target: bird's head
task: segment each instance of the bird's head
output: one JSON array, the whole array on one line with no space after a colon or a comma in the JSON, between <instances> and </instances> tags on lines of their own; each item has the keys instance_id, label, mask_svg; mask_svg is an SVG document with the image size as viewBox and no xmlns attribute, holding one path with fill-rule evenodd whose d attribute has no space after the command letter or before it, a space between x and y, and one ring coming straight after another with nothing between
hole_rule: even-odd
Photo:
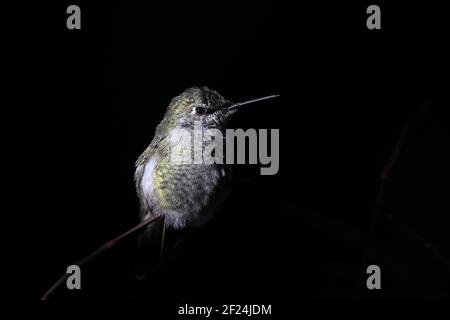
<instances>
[{"instance_id":1,"label":"bird's head","mask_svg":"<svg viewBox=\"0 0 450 320\"><path fill-rule=\"evenodd\" d=\"M196 122L201 124L203 128L210 129L216 129L223 130L226 126L231 116L236 113L241 106L258 101L276 97L275 95L239 103L233 103L222 96L216 91L205 87L193 87L187 89L180 95L172 99L167 109L163 122L167 129L180 128L193 129Z\"/></svg>"}]
</instances>

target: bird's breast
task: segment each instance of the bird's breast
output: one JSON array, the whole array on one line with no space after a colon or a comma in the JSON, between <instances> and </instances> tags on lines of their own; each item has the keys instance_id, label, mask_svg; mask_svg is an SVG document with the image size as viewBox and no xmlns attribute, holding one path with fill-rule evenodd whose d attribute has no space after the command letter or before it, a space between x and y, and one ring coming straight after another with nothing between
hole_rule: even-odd
<instances>
[{"instance_id":1,"label":"bird's breast","mask_svg":"<svg viewBox=\"0 0 450 320\"><path fill-rule=\"evenodd\" d=\"M180 165L171 163L169 159L160 159L159 161L153 156L145 165L140 184L142 195L149 209L166 215L169 219L169 223L173 220L175 224L182 225L188 223L202 220L214 210L211 210L217 200L222 197L223 192L226 187L224 182L227 175L227 171L225 166L214 164L209 165L201 164Z\"/></svg>"}]
</instances>

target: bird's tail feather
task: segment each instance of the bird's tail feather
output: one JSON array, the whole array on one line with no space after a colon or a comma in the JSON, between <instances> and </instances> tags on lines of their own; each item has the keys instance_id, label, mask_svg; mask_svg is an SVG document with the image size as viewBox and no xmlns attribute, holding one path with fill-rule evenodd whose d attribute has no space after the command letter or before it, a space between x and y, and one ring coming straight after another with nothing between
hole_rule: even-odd
<instances>
[{"instance_id":1,"label":"bird's tail feather","mask_svg":"<svg viewBox=\"0 0 450 320\"><path fill-rule=\"evenodd\" d=\"M163 216L162 218L150 225L148 227L139 237L137 259L135 267L135 275L137 279L144 279L151 273L156 272L161 264L163 251L165 231L165 220Z\"/></svg>"}]
</instances>

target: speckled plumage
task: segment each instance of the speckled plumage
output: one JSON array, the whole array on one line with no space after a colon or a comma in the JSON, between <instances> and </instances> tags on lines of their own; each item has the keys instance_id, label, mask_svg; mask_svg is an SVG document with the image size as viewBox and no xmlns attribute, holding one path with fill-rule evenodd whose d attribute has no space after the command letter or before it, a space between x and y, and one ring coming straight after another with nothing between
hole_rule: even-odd
<instances>
[{"instance_id":1,"label":"speckled plumage","mask_svg":"<svg viewBox=\"0 0 450 320\"><path fill-rule=\"evenodd\" d=\"M194 121L201 119L204 125L203 129L215 129L224 130L228 117L234 112L225 110L231 104L215 91L204 87L200 88L193 87L188 89L172 100L162 121L157 128L153 140L149 146L141 155L136 162L135 182L141 208L141 219L160 214L165 215L167 227L181 228L200 225L209 219L214 212L218 203L222 201L227 192L227 183L230 177L229 170L226 165L216 164L174 164L170 156L173 140L171 136L175 129L181 128L190 130L194 130ZM193 114L192 109L196 106L203 106L208 112L201 115Z\"/></svg>"}]
</instances>

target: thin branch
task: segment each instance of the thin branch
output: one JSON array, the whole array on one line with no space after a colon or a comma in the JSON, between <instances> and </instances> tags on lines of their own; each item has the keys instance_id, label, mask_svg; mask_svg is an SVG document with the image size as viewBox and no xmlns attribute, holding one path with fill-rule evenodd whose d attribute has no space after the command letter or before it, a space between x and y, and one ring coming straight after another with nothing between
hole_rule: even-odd
<instances>
[{"instance_id":1,"label":"thin branch","mask_svg":"<svg viewBox=\"0 0 450 320\"><path fill-rule=\"evenodd\" d=\"M401 152L411 128L416 123L426 110L428 105L424 104L418 108L418 109L404 125L394 147L394 148L390 155L386 164L381 171L380 179L378 191L372 211L372 216L371 218L368 242L365 250L363 254L361 266L363 268L366 266L371 253L375 245L379 217L382 215L382 208L385 197L385 190L393 169L398 161ZM358 294L361 287L360 285L356 285L354 294L355 298Z\"/></svg>"},{"instance_id":2,"label":"thin branch","mask_svg":"<svg viewBox=\"0 0 450 320\"><path fill-rule=\"evenodd\" d=\"M109 241L88 255L74 264L80 267L88 263L97 257L102 253L107 250L113 247L118 243L123 240L161 218L159 214L158 216L151 218L145 220L140 223L117 237ZM47 300L52 293L68 278L69 274L66 273L58 279L42 297L41 300Z\"/></svg>"},{"instance_id":3,"label":"thin branch","mask_svg":"<svg viewBox=\"0 0 450 320\"><path fill-rule=\"evenodd\" d=\"M391 213L386 216L393 222L411 239L412 239L420 245L445 267L450 274L450 260L440 249L435 246L429 241L422 236L416 231L412 228L404 221L398 217L393 216Z\"/></svg>"}]
</instances>

